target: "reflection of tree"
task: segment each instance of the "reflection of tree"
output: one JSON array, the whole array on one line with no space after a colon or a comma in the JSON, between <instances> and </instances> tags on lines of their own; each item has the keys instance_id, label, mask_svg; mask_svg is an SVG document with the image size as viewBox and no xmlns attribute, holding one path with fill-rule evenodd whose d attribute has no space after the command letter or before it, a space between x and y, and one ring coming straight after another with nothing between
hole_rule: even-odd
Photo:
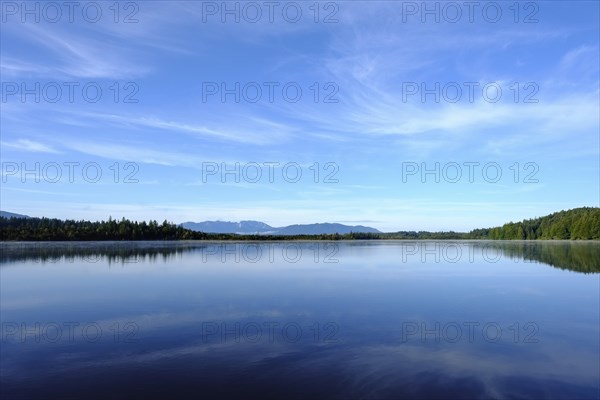
<instances>
[{"instance_id":1,"label":"reflection of tree","mask_svg":"<svg viewBox=\"0 0 600 400\"><path fill-rule=\"evenodd\" d=\"M153 242L126 242L76 243L30 243L22 244L14 243L3 245L0 257L0 263L27 261L46 263L63 262L83 262L94 263L106 261L110 264L115 263L134 263L147 261L154 262L161 260L165 262L169 261L184 253L205 248L205 245L185 243Z\"/></svg>"},{"instance_id":2,"label":"reflection of tree","mask_svg":"<svg viewBox=\"0 0 600 400\"><path fill-rule=\"evenodd\" d=\"M528 241L518 242L499 242L488 241L476 243L474 247L485 247L497 249L502 254L507 257L524 259L530 261L538 261L557 268L586 273L600 273L600 243L570 242L532 242Z\"/></svg>"},{"instance_id":3,"label":"reflection of tree","mask_svg":"<svg viewBox=\"0 0 600 400\"><path fill-rule=\"evenodd\" d=\"M0 260L2 264L21 261L51 263L56 262L90 263L103 262L122 264L144 262L155 263L159 261L170 262L186 253L196 252L198 257L210 254L222 254L212 247L232 245L227 243L210 242L206 243L196 242L74 242L47 243L11 243L1 245ZM467 243L475 249L487 252L490 248L497 254L515 259L521 259L540 262L557 268L586 273L600 273L600 243L591 242L572 242L492 241L456 242L454 244ZM343 245L355 247L378 246L378 242L347 242ZM204 252L211 246L211 252ZM414 243L431 243L418 241Z\"/></svg>"}]
</instances>

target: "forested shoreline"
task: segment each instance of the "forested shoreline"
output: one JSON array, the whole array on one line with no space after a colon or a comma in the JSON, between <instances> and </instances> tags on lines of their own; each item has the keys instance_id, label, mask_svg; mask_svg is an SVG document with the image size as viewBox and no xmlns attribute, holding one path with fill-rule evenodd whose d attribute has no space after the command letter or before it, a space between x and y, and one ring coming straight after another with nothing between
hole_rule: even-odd
<instances>
[{"instance_id":1,"label":"forested shoreline","mask_svg":"<svg viewBox=\"0 0 600 400\"><path fill-rule=\"evenodd\" d=\"M600 208L583 207L566 211L562 211L538 218L525 220L520 222L510 222L500 227L477 229L467 232L452 232L403 231L388 233L362 233L276 236L255 234L251 235L224 234L196 232L166 221L159 223L155 220L147 222L139 222L126 219L116 220L111 218L107 221L94 222L82 220L65 220L45 218L12 218L0 217L0 240L5 241L126 241L149 240L251 240L255 241L268 240L383 240L387 239L408 240L458 240L477 239L500 240L600 240Z\"/></svg>"}]
</instances>

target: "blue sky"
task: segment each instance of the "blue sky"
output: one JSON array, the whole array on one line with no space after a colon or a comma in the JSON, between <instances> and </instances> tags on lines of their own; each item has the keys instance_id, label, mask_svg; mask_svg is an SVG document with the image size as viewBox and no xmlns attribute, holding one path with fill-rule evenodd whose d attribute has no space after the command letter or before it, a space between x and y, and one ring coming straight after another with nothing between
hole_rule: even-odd
<instances>
[{"instance_id":1,"label":"blue sky","mask_svg":"<svg viewBox=\"0 0 600 400\"><path fill-rule=\"evenodd\" d=\"M275 226L299 223L330 222L370 225L381 230L469 230L582 206L599 206L599 74L599 2L586 1L500 2L451 3L423 2L365 1L315 2L183 2L141 1L137 2L78 2L71 11L62 3L2 2L1 39L2 100L1 105L2 210L37 216L94 220L125 217L138 220L259 220ZM223 173L239 167L239 175Z\"/></svg>"}]
</instances>

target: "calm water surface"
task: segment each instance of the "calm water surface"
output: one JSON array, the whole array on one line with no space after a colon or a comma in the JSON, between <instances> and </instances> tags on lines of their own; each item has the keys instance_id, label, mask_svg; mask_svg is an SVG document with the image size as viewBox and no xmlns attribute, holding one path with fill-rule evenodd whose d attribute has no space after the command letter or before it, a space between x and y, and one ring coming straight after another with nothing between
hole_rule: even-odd
<instances>
[{"instance_id":1,"label":"calm water surface","mask_svg":"<svg viewBox=\"0 0 600 400\"><path fill-rule=\"evenodd\" d=\"M355 242L210 243L202 242L72 243L3 243L0 261L0 396L4 399L55 398L208 398L222 396L281 398L600 398L600 243L539 242L434 242L359 241Z\"/></svg>"}]
</instances>

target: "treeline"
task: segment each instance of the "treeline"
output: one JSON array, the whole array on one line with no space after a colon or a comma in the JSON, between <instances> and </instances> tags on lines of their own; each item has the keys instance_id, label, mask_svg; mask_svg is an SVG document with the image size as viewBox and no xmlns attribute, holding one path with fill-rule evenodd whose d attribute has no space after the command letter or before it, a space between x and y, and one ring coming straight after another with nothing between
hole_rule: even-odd
<instances>
[{"instance_id":1,"label":"treeline","mask_svg":"<svg viewBox=\"0 0 600 400\"><path fill-rule=\"evenodd\" d=\"M288 235L284 236L251 234L247 235L196 232L166 221L159 223L155 220L147 222L139 222L126 219L116 220L111 218L107 221L93 222L82 220L65 220L45 218L12 218L0 217L0 241L128 241L151 240L236 240L257 241L280 240L344 240L361 239L360 234L354 234Z\"/></svg>"},{"instance_id":2,"label":"treeline","mask_svg":"<svg viewBox=\"0 0 600 400\"><path fill-rule=\"evenodd\" d=\"M210 233L198 232L190 230L164 220L160 225L157 221L143 222L131 221L124 218L120 220L115 220L111 218L107 221L93 222L82 220L66 220L43 218L12 218L0 217L0 240L5 241L127 241L150 240L236 240L257 241L280 240L371 240L394 239L416 240L423 239L466 239L467 234L454 232L428 232L424 231L416 232L412 231L389 233L362 233L354 232L346 234L289 235L280 236L276 235Z\"/></svg>"},{"instance_id":3,"label":"treeline","mask_svg":"<svg viewBox=\"0 0 600 400\"><path fill-rule=\"evenodd\" d=\"M500 227L476 229L467 233L459 232L453 232L403 231L391 233L353 233L345 235L344 239L394 239L417 240L460 240L477 239L500 240L535 240L539 239L552 240L600 240L600 208L583 207L564 211L557 212L543 217L516 222L507 223Z\"/></svg>"},{"instance_id":4,"label":"treeline","mask_svg":"<svg viewBox=\"0 0 600 400\"><path fill-rule=\"evenodd\" d=\"M551 239L558 240L596 240L600 239L600 208L583 207L570 210L557 212L540 218L530 219L515 223L511 222L499 227L484 229L477 229L470 232L467 236L468 239L485 239L500 240L505 239L510 240L514 239L521 240Z\"/></svg>"},{"instance_id":5,"label":"treeline","mask_svg":"<svg viewBox=\"0 0 600 400\"><path fill-rule=\"evenodd\" d=\"M111 218L107 221L93 222L82 220L64 220L44 218L12 218L0 217L0 240L5 241L100 241L113 240L118 241L157 240L249 240L254 241L277 240L383 240L387 239L400 240L455 240L478 239L505 240L567 239L576 240L600 240L600 208L585 207L555 213L540 218L508 223L500 227L477 229L467 233L451 232L404 231L389 233L362 233L278 236L272 235L245 235L196 232L166 221L160 224L156 221L144 222L130 221L124 218L118 221Z\"/></svg>"},{"instance_id":6,"label":"treeline","mask_svg":"<svg viewBox=\"0 0 600 400\"><path fill-rule=\"evenodd\" d=\"M111 218L107 221L93 222L82 220L64 220L44 218L10 218L0 217L1 234L0 239L4 241L75 241L134 240L176 240L207 239L207 234L199 232L193 232L166 221L160 224L156 221L145 222L130 221L124 218L118 221Z\"/></svg>"}]
</instances>

